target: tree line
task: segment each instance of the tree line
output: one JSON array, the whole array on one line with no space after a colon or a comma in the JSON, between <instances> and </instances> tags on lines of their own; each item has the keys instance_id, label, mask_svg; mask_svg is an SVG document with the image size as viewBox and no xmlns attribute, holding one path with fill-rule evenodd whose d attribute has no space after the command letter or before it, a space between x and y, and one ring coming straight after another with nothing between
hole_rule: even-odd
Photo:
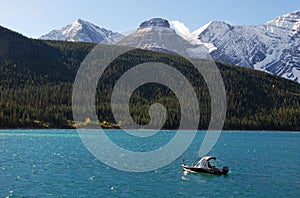
<instances>
[{"instance_id":1,"label":"tree line","mask_svg":"<svg viewBox=\"0 0 300 198\"><path fill-rule=\"evenodd\" d=\"M85 57L96 44L58 41L44 41L28 39L16 33L0 28L0 75L0 128L74 128L72 109L72 89L77 70ZM217 63L225 84L227 101L227 109L224 129L248 130L300 130L300 85L291 81L255 70L225 64ZM139 64L153 61L167 64L175 68L183 74L191 83L197 95L200 107L199 129L207 129L210 120L211 110L209 91L203 78L190 62L179 56L143 50L132 50L114 60L104 72L98 83L96 98L96 108L99 121L86 118L80 121L84 123L109 123L116 128L121 120L114 120L110 104L111 93L115 84L124 73L134 66ZM133 120L142 125L147 124L150 120L148 111L151 104L160 103L164 105L168 113L164 128L169 129L175 129L180 125L181 116L179 101L174 93L167 87L154 83L148 83L136 89L130 99L130 112ZM209 66L209 62L198 60L200 65ZM107 53L117 46L102 46L107 48ZM126 86L124 92L119 94L126 94Z\"/></svg>"}]
</instances>

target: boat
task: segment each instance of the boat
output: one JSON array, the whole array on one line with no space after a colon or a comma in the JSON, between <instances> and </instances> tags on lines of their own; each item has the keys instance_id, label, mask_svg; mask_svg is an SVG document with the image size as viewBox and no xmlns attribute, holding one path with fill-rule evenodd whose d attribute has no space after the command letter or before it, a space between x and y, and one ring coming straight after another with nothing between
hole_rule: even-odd
<instances>
[{"instance_id":1,"label":"boat","mask_svg":"<svg viewBox=\"0 0 300 198\"><path fill-rule=\"evenodd\" d=\"M214 156L205 156L200 159L197 164L194 164L194 163L190 166L185 164L183 160L183 162L182 166L183 170L193 173L205 173L219 175L227 175L229 171L229 167L227 166L222 167L224 168L217 168L216 165L216 157Z\"/></svg>"}]
</instances>

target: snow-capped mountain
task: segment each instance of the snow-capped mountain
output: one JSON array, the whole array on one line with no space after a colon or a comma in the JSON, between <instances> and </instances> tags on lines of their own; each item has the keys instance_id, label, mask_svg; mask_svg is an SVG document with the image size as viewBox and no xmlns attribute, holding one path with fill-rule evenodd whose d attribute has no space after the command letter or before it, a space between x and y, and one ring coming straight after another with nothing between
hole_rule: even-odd
<instances>
[{"instance_id":1,"label":"snow-capped mountain","mask_svg":"<svg viewBox=\"0 0 300 198\"><path fill-rule=\"evenodd\" d=\"M195 45L184 39L176 33L174 29L170 28L170 24L167 20L160 18L154 18L147 21L142 22L137 30L132 33L115 44L120 45L131 46L133 47L152 50L179 54L185 56L201 58L207 58L208 53L207 48L201 45Z\"/></svg>"},{"instance_id":2,"label":"snow-capped mountain","mask_svg":"<svg viewBox=\"0 0 300 198\"><path fill-rule=\"evenodd\" d=\"M201 43L208 47L212 57L218 61L252 68L265 71L280 76L287 78L300 83L300 11L296 11L282 16L276 17L275 19L259 25L253 26L234 26L224 22L213 21L193 32L189 34L182 35L188 40L194 43Z\"/></svg>"},{"instance_id":3,"label":"snow-capped mountain","mask_svg":"<svg viewBox=\"0 0 300 198\"><path fill-rule=\"evenodd\" d=\"M300 83L300 11L296 11L278 17L265 23L257 25L232 25L225 22L213 21L201 27L194 32L190 32L188 28L178 21L172 21L173 29L167 20L159 18L155 18L141 23L138 29L131 34L125 37L121 34L104 29L85 21L79 19L60 30L54 30L41 37L41 39L79 41L116 44L172 53L198 58L210 58L211 57L215 60L226 63L252 68L274 74Z\"/></svg>"},{"instance_id":4,"label":"snow-capped mountain","mask_svg":"<svg viewBox=\"0 0 300 198\"><path fill-rule=\"evenodd\" d=\"M108 30L104 28L101 28L89 22L79 19L78 19L71 24L66 26L59 30L53 30L51 31L47 34L40 37L40 39L51 40L56 40L77 41L87 42L104 43L113 44L117 42L123 38L124 37L122 34Z\"/></svg>"}]
</instances>

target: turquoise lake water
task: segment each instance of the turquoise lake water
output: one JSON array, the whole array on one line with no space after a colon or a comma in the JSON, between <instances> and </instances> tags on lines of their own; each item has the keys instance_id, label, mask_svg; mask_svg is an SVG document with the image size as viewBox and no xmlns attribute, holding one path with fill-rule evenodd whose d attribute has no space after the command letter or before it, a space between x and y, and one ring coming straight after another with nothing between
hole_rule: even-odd
<instances>
[{"instance_id":1,"label":"turquoise lake water","mask_svg":"<svg viewBox=\"0 0 300 198\"><path fill-rule=\"evenodd\" d=\"M89 152L81 141L76 130L0 130L0 197L105 197L109 196L118 197L255 197L300 197L300 132L292 132L224 131L209 154L217 156L217 166L221 167L225 165L229 165L230 171L229 176L220 176L200 174L186 174L181 170L182 158L188 163L198 160L198 152L205 133L199 130L193 142L183 155L170 164L157 170L143 173L125 172L110 167L98 160ZM118 130L106 130L108 137L117 144L124 148L136 151L147 151L157 149L172 139L176 131L162 131L150 138L134 138Z\"/></svg>"}]
</instances>

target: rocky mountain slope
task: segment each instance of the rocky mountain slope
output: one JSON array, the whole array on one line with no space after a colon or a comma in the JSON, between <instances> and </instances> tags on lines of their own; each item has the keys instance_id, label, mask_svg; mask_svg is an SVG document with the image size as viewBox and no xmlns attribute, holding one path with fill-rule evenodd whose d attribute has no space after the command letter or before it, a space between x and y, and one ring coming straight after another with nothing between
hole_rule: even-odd
<instances>
[{"instance_id":1,"label":"rocky mountain slope","mask_svg":"<svg viewBox=\"0 0 300 198\"><path fill-rule=\"evenodd\" d=\"M89 42L100 43L104 43L113 44L118 41L124 37L122 34L108 30L104 28L101 28L89 22L79 19L77 19L77 20L59 30L53 30L51 31L47 34L40 37L40 39L49 40L55 40L76 41Z\"/></svg>"},{"instance_id":2,"label":"rocky mountain slope","mask_svg":"<svg viewBox=\"0 0 300 198\"><path fill-rule=\"evenodd\" d=\"M179 54L185 56L199 58L207 58L208 52L206 48L202 45L194 44L184 39L176 33L174 29L170 28L169 22L167 20L160 18L154 18L147 21L142 22L137 30L132 33L124 38L120 41L115 44L119 45L130 46L138 48L171 53Z\"/></svg>"},{"instance_id":3,"label":"rocky mountain slope","mask_svg":"<svg viewBox=\"0 0 300 198\"><path fill-rule=\"evenodd\" d=\"M209 48L211 55L215 60L236 65L243 66L265 71L300 83L300 11L296 11L276 18L265 23L254 26L245 25L239 26L234 26L224 22L213 21L193 32L189 35L184 36L186 39L194 43L203 44Z\"/></svg>"},{"instance_id":4,"label":"rocky mountain slope","mask_svg":"<svg viewBox=\"0 0 300 198\"><path fill-rule=\"evenodd\" d=\"M47 34L41 37L41 39L57 40L78 41L115 44L120 45L124 45L141 48L172 53L176 53L181 55L199 58L212 58L217 61L260 70L286 78L296 82L300 83L300 11L296 11L278 17L268 22L257 25L232 25L225 22L215 21L210 22L193 32L187 32L185 26L185 33L181 34L182 30L170 28L170 24L167 20L159 18L155 18L142 22L138 29L131 34L125 37L119 33L113 32L79 19L73 23L59 30L54 30Z\"/></svg>"}]
</instances>

